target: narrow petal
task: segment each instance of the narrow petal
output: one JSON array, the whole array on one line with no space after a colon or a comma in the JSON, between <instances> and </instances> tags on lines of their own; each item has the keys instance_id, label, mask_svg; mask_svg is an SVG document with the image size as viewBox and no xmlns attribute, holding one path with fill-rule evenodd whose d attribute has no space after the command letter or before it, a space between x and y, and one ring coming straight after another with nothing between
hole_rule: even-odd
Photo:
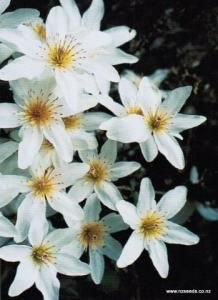
<instances>
[{"instance_id":1,"label":"narrow petal","mask_svg":"<svg viewBox=\"0 0 218 300\"><path fill-rule=\"evenodd\" d=\"M99 30L100 28L101 21L103 17L104 13L104 4L103 0L93 0L90 6L83 15L82 20L82 25L86 27L87 29L92 30Z\"/></svg>"},{"instance_id":2,"label":"narrow petal","mask_svg":"<svg viewBox=\"0 0 218 300\"><path fill-rule=\"evenodd\" d=\"M151 180L147 177L148 178L143 178L140 185L140 189L138 201L137 206L137 210L138 214L142 215L144 214L153 208L155 199L155 193Z\"/></svg>"},{"instance_id":3,"label":"narrow petal","mask_svg":"<svg viewBox=\"0 0 218 300\"><path fill-rule=\"evenodd\" d=\"M18 116L19 109L17 105L12 103L1 103L0 106L0 128L15 128L21 125Z\"/></svg>"},{"instance_id":4,"label":"narrow petal","mask_svg":"<svg viewBox=\"0 0 218 300\"><path fill-rule=\"evenodd\" d=\"M152 239L147 243L148 249L149 254L153 264L162 278L166 278L168 276L169 268L168 258L166 246L163 242L155 239Z\"/></svg>"},{"instance_id":5,"label":"narrow petal","mask_svg":"<svg viewBox=\"0 0 218 300\"><path fill-rule=\"evenodd\" d=\"M0 79L3 80L8 81L15 80L21 78L33 79L33 78L38 76L43 72L44 68L44 63L26 56L22 56L22 57L17 58L8 64L0 70Z\"/></svg>"},{"instance_id":6,"label":"narrow petal","mask_svg":"<svg viewBox=\"0 0 218 300\"><path fill-rule=\"evenodd\" d=\"M122 64L126 63L131 64L138 62L138 58L136 56L129 54L118 48L113 48L109 47L108 50L103 53L99 55L99 59L108 63L109 64L113 65L113 66Z\"/></svg>"},{"instance_id":7,"label":"narrow petal","mask_svg":"<svg viewBox=\"0 0 218 300\"><path fill-rule=\"evenodd\" d=\"M28 237L29 241L32 246L41 244L45 236L47 235L49 227L49 224L44 213L40 215L34 216L30 226Z\"/></svg>"},{"instance_id":8,"label":"narrow petal","mask_svg":"<svg viewBox=\"0 0 218 300\"><path fill-rule=\"evenodd\" d=\"M177 187L167 192L160 200L157 205L157 207L166 217L168 219L172 218L175 215L180 211L185 204L187 195L187 188L184 186L177 186Z\"/></svg>"},{"instance_id":9,"label":"narrow petal","mask_svg":"<svg viewBox=\"0 0 218 300\"><path fill-rule=\"evenodd\" d=\"M199 237L195 234L190 231L184 227L176 224L172 222L168 221L166 224L167 228L163 237L162 238L163 241L167 243L173 244L192 245L197 244L199 241Z\"/></svg>"},{"instance_id":10,"label":"narrow petal","mask_svg":"<svg viewBox=\"0 0 218 300\"><path fill-rule=\"evenodd\" d=\"M175 138L165 133L161 133L163 134L154 134L155 141L159 150L173 166L179 169L183 169L185 166L184 156L180 146L179 145Z\"/></svg>"},{"instance_id":11,"label":"narrow petal","mask_svg":"<svg viewBox=\"0 0 218 300\"><path fill-rule=\"evenodd\" d=\"M84 126L83 128L88 131L93 131L99 129L99 127L103 122L109 120L111 116L109 114L101 112L89 112L85 114L84 113L83 122Z\"/></svg>"},{"instance_id":12,"label":"narrow petal","mask_svg":"<svg viewBox=\"0 0 218 300\"><path fill-rule=\"evenodd\" d=\"M99 103L115 114L117 116L121 116L125 115L125 108L120 104L114 101L111 97L105 95L99 99ZM105 129L101 126L99 127L103 130Z\"/></svg>"},{"instance_id":13,"label":"narrow petal","mask_svg":"<svg viewBox=\"0 0 218 300\"><path fill-rule=\"evenodd\" d=\"M30 166L33 162L34 157L37 155L42 144L43 140L43 136L38 127L29 127L24 129L22 135L23 135L21 143L19 144L18 153L18 164L19 168L24 169L25 169Z\"/></svg>"},{"instance_id":14,"label":"narrow petal","mask_svg":"<svg viewBox=\"0 0 218 300\"><path fill-rule=\"evenodd\" d=\"M63 229L56 229L52 231L45 237L43 241L46 243L47 242L50 244L54 245L57 249L58 253L62 248L63 247L67 245L72 241L73 237L72 229L70 228L65 228Z\"/></svg>"},{"instance_id":15,"label":"narrow petal","mask_svg":"<svg viewBox=\"0 0 218 300\"><path fill-rule=\"evenodd\" d=\"M123 249L120 257L119 258L117 262L117 266L120 268L123 268L135 262L141 254L144 248L144 246L143 237L140 235L135 231L134 231L129 238Z\"/></svg>"},{"instance_id":16,"label":"narrow petal","mask_svg":"<svg viewBox=\"0 0 218 300\"><path fill-rule=\"evenodd\" d=\"M64 165L61 167L56 169L61 175L62 173L62 177L64 180L64 185L67 187L71 185L77 181L79 179L85 176L88 171L89 171L90 167L86 163L82 163L72 162L74 163ZM72 196L74 196L73 194Z\"/></svg>"},{"instance_id":17,"label":"narrow petal","mask_svg":"<svg viewBox=\"0 0 218 300\"><path fill-rule=\"evenodd\" d=\"M35 283L38 290L40 290L44 298L44 300L57 300L59 299L59 295L60 283L58 279L57 278L57 273L56 269L53 265L49 264L47 265L43 265L43 267L41 267Z\"/></svg>"},{"instance_id":18,"label":"narrow petal","mask_svg":"<svg viewBox=\"0 0 218 300\"><path fill-rule=\"evenodd\" d=\"M77 5L74 0L60 0L60 2L62 6L65 11L65 13L69 16L70 24L72 24L73 29L74 28L78 28L80 25L81 20L81 16Z\"/></svg>"},{"instance_id":19,"label":"narrow petal","mask_svg":"<svg viewBox=\"0 0 218 300\"><path fill-rule=\"evenodd\" d=\"M91 276L93 280L96 284L100 284L100 283L102 280L104 272L105 265L103 255L96 250L94 249L89 249L89 258L90 262Z\"/></svg>"},{"instance_id":20,"label":"narrow petal","mask_svg":"<svg viewBox=\"0 0 218 300\"><path fill-rule=\"evenodd\" d=\"M6 261L13 262L24 260L29 256L30 256L31 250L32 248L28 246L20 245L8 245L10 246L5 246L0 248L0 258Z\"/></svg>"},{"instance_id":21,"label":"narrow petal","mask_svg":"<svg viewBox=\"0 0 218 300\"><path fill-rule=\"evenodd\" d=\"M140 147L142 154L146 161L150 162L154 160L157 157L158 153L158 149L153 136L151 136L144 142L140 143Z\"/></svg>"},{"instance_id":22,"label":"narrow petal","mask_svg":"<svg viewBox=\"0 0 218 300\"><path fill-rule=\"evenodd\" d=\"M136 105L137 95L137 87L129 80L124 77L122 77L120 82L119 85L119 92L121 100L124 106L128 108Z\"/></svg>"},{"instance_id":23,"label":"narrow petal","mask_svg":"<svg viewBox=\"0 0 218 300\"><path fill-rule=\"evenodd\" d=\"M92 59L92 51L94 55L93 54L94 58L96 53L97 56L97 51L103 47L109 47L112 41L109 35L101 31L90 31L83 39L82 46L83 44L84 49L86 49L90 52L90 56ZM93 62L97 62L97 60L93 60Z\"/></svg>"},{"instance_id":24,"label":"narrow petal","mask_svg":"<svg viewBox=\"0 0 218 300\"><path fill-rule=\"evenodd\" d=\"M173 118L173 122L169 130L178 133L179 133L185 130L198 126L207 120L206 119L204 116L196 115L181 114L179 113Z\"/></svg>"},{"instance_id":25,"label":"narrow petal","mask_svg":"<svg viewBox=\"0 0 218 300\"><path fill-rule=\"evenodd\" d=\"M122 217L119 215L115 213L110 213L101 219L101 222L107 227L107 231L111 234L112 233L114 233L125 230L128 228L128 225L124 223Z\"/></svg>"},{"instance_id":26,"label":"narrow petal","mask_svg":"<svg viewBox=\"0 0 218 300\"><path fill-rule=\"evenodd\" d=\"M63 8L59 6L56 6L51 9L48 15L46 22L46 35L48 39L50 38L54 38L58 32L58 37L63 38L65 37L68 32L68 27L67 20L65 12Z\"/></svg>"},{"instance_id":27,"label":"narrow petal","mask_svg":"<svg viewBox=\"0 0 218 300\"><path fill-rule=\"evenodd\" d=\"M118 163L114 163L110 171L111 172L110 174L113 181L114 179L114 181L120 178L125 177L131 174L140 168L142 166L139 163L135 162L116 162Z\"/></svg>"},{"instance_id":28,"label":"narrow petal","mask_svg":"<svg viewBox=\"0 0 218 300\"><path fill-rule=\"evenodd\" d=\"M8 28L16 28L19 24L24 23L28 23L35 20L39 15L40 14L38 10L35 9L25 8L24 9L20 8L21 9L16 9L16 10L5 13L1 16L1 27Z\"/></svg>"},{"instance_id":29,"label":"narrow petal","mask_svg":"<svg viewBox=\"0 0 218 300\"><path fill-rule=\"evenodd\" d=\"M8 190L10 193L10 190L16 190L21 193L25 193L29 191L29 187L27 185L27 178L23 176L15 175L0 175L0 191Z\"/></svg>"},{"instance_id":30,"label":"narrow petal","mask_svg":"<svg viewBox=\"0 0 218 300\"><path fill-rule=\"evenodd\" d=\"M88 264L82 262L76 258L72 255L68 255L62 253L57 255L57 259L56 266L58 272L65 275L72 276L81 276L86 275L90 273L90 269L88 265Z\"/></svg>"},{"instance_id":31,"label":"narrow petal","mask_svg":"<svg viewBox=\"0 0 218 300\"><path fill-rule=\"evenodd\" d=\"M173 115L180 111L180 110L183 106L190 95L192 90L192 87L190 86L184 86L186 87L181 87L169 92L168 97L163 101L162 106L164 108L166 108L169 113Z\"/></svg>"},{"instance_id":32,"label":"narrow petal","mask_svg":"<svg viewBox=\"0 0 218 300\"><path fill-rule=\"evenodd\" d=\"M115 261L120 257L122 249L122 245L117 240L110 236L108 236L105 238L105 242L104 247L101 248L102 253L111 259Z\"/></svg>"},{"instance_id":33,"label":"narrow petal","mask_svg":"<svg viewBox=\"0 0 218 300\"><path fill-rule=\"evenodd\" d=\"M117 209L122 217L125 223L129 225L132 229L136 229L138 225L140 222L139 216L137 214L136 208L133 204L123 200L121 201L119 201L116 205Z\"/></svg>"},{"instance_id":34,"label":"narrow petal","mask_svg":"<svg viewBox=\"0 0 218 300\"><path fill-rule=\"evenodd\" d=\"M117 141L107 140L103 145L101 149L100 156L108 162L108 163L113 164L115 162L117 155Z\"/></svg>"},{"instance_id":35,"label":"narrow petal","mask_svg":"<svg viewBox=\"0 0 218 300\"><path fill-rule=\"evenodd\" d=\"M69 244L65 246L61 249L61 253L72 256L72 255L77 258L80 258L82 255L85 249L84 248L79 239L75 238L73 238L72 242Z\"/></svg>"},{"instance_id":36,"label":"narrow petal","mask_svg":"<svg viewBox=\"0 0 218 300\"><path fill-rule=\"evenodd\" d=\"M148 77L143 77L140 83L138 95L138 98L145 111L157 107L161 102L161 93L159 89L154 85Z\"/></svg>"},{"instance_id":37,"label":"narrow petal","mask_svg":"<svg viewBox=\"0 0 218 300\"><path fill-rule=\"evenodd\" d=\"M143 118L144 117L134 114L130 115L126 116L128 117L120 118L113 118L110 120L103 123L100 127L101 129L106 130L107 130L107 137L113 140L115 140L124 143L138 142L139 143L146 141L149 137L150 136L150 132L146 127Z\"/></svg>"},{"instance_id":38,"label":"narrow petal","mask_svg":"<svg viewBox=\"0 0 218 300\"><path fill-rule=\"evenodd\" d=\"M90 196L93 191L93 184L90 182L86 181L83 179L79 180L77 180L73 186L71 188L68 193L69 197L73 197L77 203L81 202L82 201L89 196Z\"/></svg>"},{"instance_id":39,"label":"narrow petal","mask_svg":"<svg viewBox=\"0 0 218 300\"><path fill-rule=\"evenodd\" d=\"M171 70L165 69L157 69L156 71L149 76L149 78L155 85L159 86L164 79L166 78L170 71Z\"/></svg>"},{"instance_id":40,"label":"narrow petal","mask_svg":"<svg viewBox=\"0 0 218 300\"><path fill-rule=\"evenodd\" d=\"M24 291L30 288L34 283L37 277L38 271L37 267L32 263L30 259L23 261L19 264L19 265L17 269L16 275L14 280L9 289L9 293L7 294L12 297L17 296L23 292Z\"/></svg>"},{"instance_id":41,"label":"narrow petal","mask_svg":"<svg viewBox=\"0 0 218 300\"><path fill-rule=\"evenodd\" d=\"M13 237L16 233L16 231L14 226L6 217L5 218L1 212L0 213L0 236L3 237Z\"/></svg>"},{"instance_id":42,"label":"narrow petal","mask_svg":"<svg viewBox=\"0 0 218 300\"><path fill-rule=\"evenodd\" d=\"M122 196L119 191L114 184L105 181L105 182L95 186L94 188L97 195L99 199L104 205L113 210L117 210L116 205L117 202L121 200L122 200Z\"/></svg>"},{"instance_id":43,"label":"narrow petal","mask_svg":"<svg viewBox=\"0 0 218 300\"><path fill-rule=\"evenodd\" d=\"M113 27L105 31L108 33L109 33L113 40L113 45L114 47L118 47L128 42L133 39L136 35L136 31L126 26L115 26L117 27Z\"/></svg>"},{"instance_id":44,"label":"narrow petal","mask_svg":"<svg viewBox=\"0 0 218 300\"><path fill-rule=\"evenodd\" d=\"M99 201L96 195L94 194L92 194L87 200L85 206L84 205L85 219L88 221L95 221L99 220L99 216L101 211L101 206Z\"/></svg>"}]
</instances>

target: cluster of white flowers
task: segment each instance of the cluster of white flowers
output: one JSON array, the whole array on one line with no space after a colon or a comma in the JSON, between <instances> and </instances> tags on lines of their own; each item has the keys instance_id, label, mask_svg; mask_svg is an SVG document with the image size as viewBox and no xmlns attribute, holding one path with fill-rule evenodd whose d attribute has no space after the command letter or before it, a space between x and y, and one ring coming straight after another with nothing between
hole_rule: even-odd
<instances>
[{"instance_id":1,"label":"cluster of white flowers","mask_svg":"<svg viewBox=\"0 0 218 300\"><path fill-rule=\"evenodd\" d=\"M91 275L92 280L97 284L101 282L104 272L104 255L114 261L120 269L133 263L145 248L161 277L167 277L169 267L165 243L192 245L199 241L198 236L169 220L185 205L187 190L185 186L179 186L169 191L156 204L154 191L150 178L143 178L140 187L138 202L136 206L130 201L124 201L121 193L116 185L116 181L137 171L142 166L137 162L116 161L118 148L118 143L139 143L143 157L148 162L154 161L159 151L176 168L183 169L185 165L184 155L176 139L182 139L182 131L199 125L206 120L204 116L180 114L180 110L191 93L192 88L188 86L178 88L172 91L159 90L158 86L167 75L168 70L158 70L149 77L140 77L130 70L126 70L121 77L114 66L125 63L132 64L139 60L135 57L118 48L135 37L136 31L126 26L118 26L102 31L100 27L104 12L104 0L94 0L82 16L74 0L60 0L60 5L51 9L45 22L40 18L37 10L29 9L19 9L13 12L4 12L10 4L10 0L0 0L0 7L0 62L4 64L0 71L0 80L9 82L14 102L6 103L2 98L0 105L0 127L7 134L0 141L0 258L9 262L19 261L16 276L9 290L9 296L16 296L31 287L34 283L41 292L45 300L55 300L59 298L59 283L57 272L70 276ZM133 231L123 250L121 243L112 237L113 233L125 230L130 227ZM64 218L66 228L54 228L49 217L57 213ZM118 83L118 89L122 105L109 96L111 82ZM98 133L106 130L106 140L98 153ZM102 206L114 211L100 218ZM86 112L98 105L98 110ZM85 250L89 257L82 256Z\"/></svg>"}]
</instances>

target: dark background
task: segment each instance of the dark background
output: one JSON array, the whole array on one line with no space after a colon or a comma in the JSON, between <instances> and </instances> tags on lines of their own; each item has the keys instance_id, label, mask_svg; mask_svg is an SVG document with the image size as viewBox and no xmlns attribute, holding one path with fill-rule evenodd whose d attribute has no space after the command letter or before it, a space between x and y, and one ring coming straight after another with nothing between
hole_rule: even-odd
<instances>
[{"instance_id":1,"label":"dark background","mask_svg":"<svg viewBox=\"0 0 218 300\"><path fill-rule=\"evenodd\" d=\"M218 81L217 55L218 45L218 5L217 1L171 0L105 0L106 12L102 28L106 28L116 25L127 25L137 30L137 37L130 43L123 48L129 52L134 53L141 59L138 63L130 67L137 72L148 75L159 68L170 68L170 74L161 87L166 89L170 89L189 84L194 86L193 92L185 108L206 116L208 120L204 125L183 134L184 140L181 144L186 156L186 168L180 172L171 166L160 154L153 164L147 164L143 159L137 145L133 144L123 146L119 155L121 160L132 159L139 161L143 167L133 179L129 177L117 183L125 187L122 193L126 199L132 200L134 196L133 186L138 190L139 182L143 176L149 176L157 190L166 191L177 185L184 184L189 188L189 202L198 201L218 208L218 170L217 166L218 156L218 104L217 97ZM98 299L143 300L176 299L180 298L189 299L218 299L218 222L210 222L203 219L198 213L194 212L184 225L199 235L201 239L198 245L189 247L177 245L168 245L170 271L168 279L161 279L154 268L145 251L135 264L123 270L117 268L107 259L106 264L106 271L104 279L100 286L94 285L88 277L77 278L60 276L61 282L60 300L67 300L82 299L87 300ZM13 0L9 10L24 7L38 8L44 18L52 6L57 5L58 1ZM2 266L3 280L2 300L7 300L7 289L13 278L16 268L16 264L6 264ZM166 294L167 289L211 289L211 294L183 294L178 295ZM197 164L201 178L199 185L192 185L189 181L190 167ZM30 299L42 299L41 295L34 287L15 299L23 300ZM79 0L78 4L83 12L87 8L91 1L87 0ZM128 238L130 231L116 236L124 244ZM1 83L1 95L7 95L7 83ZM120 66L118 70L122 71L126 66ZM131 192L128 189L131 181Z\"/></svg>"}]
</instances>

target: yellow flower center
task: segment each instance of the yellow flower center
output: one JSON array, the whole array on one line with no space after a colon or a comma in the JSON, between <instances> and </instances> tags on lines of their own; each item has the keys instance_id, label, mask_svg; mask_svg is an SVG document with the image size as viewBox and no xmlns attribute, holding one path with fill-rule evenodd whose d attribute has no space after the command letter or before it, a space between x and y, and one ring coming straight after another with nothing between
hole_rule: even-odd
<instances>
[{"instance_id":1,"label":"yellow flower center","mask_svg":"<svg viewBox=\"0 0 218 300\"><path fill-rule=\"evenodd\" d=\"M142 115L144 115L142 110L141 107L137 106L129 106L128 108L127 106L126 112L127 110L127 114L136 114L144 116Z\"/></svg>"},{"instance_id":2,"label":"yellow flower center","mask_svg":"<svg viewBox=\"0 0 218 300\"><path fill-rule=\"evenodd\" d=\"M45 264L49 263L54 262L56 257L55 256L55 250L54 246L45 243L43 244L38 245L34 247L33 246L32 252L31 254L32 258L36 264Z\"/></svg>"},{"instance_id":3,"label":"yellow flower center","mask_svg":"<svg viewBox=\"0 0 218 300\"><path fill-rule=\"evenodd\" d=\"M75 114L77 115L73 115L68 117L63 118L63 121L65 125L65 128L68 130L81 128L82 125L82 121L81 114Z\"/></svg>"},{"instance_id":4,"label":"yellow flower center","mask_svg":"<svg viewBox=\"0 0 218 300\"><path fill-rule=\"evenodd\" d=\"M46 38L46 29L44 24L42 23L36 23L38 24L34 24L32 28L33 28L34 32L36 32L40 38L40 39L45 40Z\"/></svg>"},{"instance_id":5,"label":"yellow flower center","mask_svg":"<svg viewBox=\"0 0 218 300\"><path fill-rule=\"evenodd\" d=\"M149 212L141 218L141 220L139 228L139 232L143 234L145 238L157 238L161 236L164 232L165 228L165 220L163 216L159 213L155 211L151 211Z\"/></svg>"},{"instance_id":6,"label":"yellow flower center","mask_svg":"<svg viewBox=\"0 0 218 300\"><path fill-rule=\"evenodd\" d=\"M159 108L157 108L157 109L149 111L146 113L145 113L144 117L145 121L148 126L153 132L162 133L167 131L169 127L172 117L165 111Z\"/></svg>"},{"instance_id":7,"label":"yellow flower center","mask_svg":"<svg viewBox=\"0 0 218 300\"><path fill-rule=\"evenodd\" d=\"M85 175L85 179L89 181L91 181L96 184L98 184L108 179L109 177L109 173L110 173L108 165L105 162L105 161L98 159L94 159L90 161L90 168L89 172Z\"/></svg>"},{"instance_id":8,"label":"yellow flower center","mask_svg":"<svg viewBox=\"0 0 218 300\"><path fill-rule=\"evenodd\" d=\"M28 184L32 190L33 194L37 197L51 197L55 191L58 184L56 180L56 178L54 174L52 174L53 172L53 168L51 167L49 167L44 173L43 175L37 176L29 180Z\"/></svg>"},{"instance_id":9,"label":"yellow flower center","mask_svg":"<svg viewBox=\"0 0 218 300\"><path fill-rule=\"evenodd\" d=\"M104 225L100 223L94 222L90 222L92 223L87 223L83 225L80 235L80 240L83 245L87 248L90 246L91 247L103 246L104 244L104 237L106 234L106 229Z\"/></svg>"}]
</instances>

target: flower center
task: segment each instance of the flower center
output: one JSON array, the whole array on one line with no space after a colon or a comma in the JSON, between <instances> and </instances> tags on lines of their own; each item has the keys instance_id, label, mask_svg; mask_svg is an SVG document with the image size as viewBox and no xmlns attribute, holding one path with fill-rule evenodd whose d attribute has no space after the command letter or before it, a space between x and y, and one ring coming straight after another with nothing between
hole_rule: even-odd
<instances>
[{"instance_id":1,"label":"flower center","mask_svg":"<svg viewBox=\"0 0 218 300\"><path fill-rule=\"evenodd\" d=\"M85 57L84 56L85 50L81 49L80 44L73 36L68 36L68 35L61 39L57 40L57 39L48 44L48 61L50 65L56 68L60 68L64 69L69 68L79 60Z\"/></svg>"},{"instance_id":2,"label":"flower center","mask_svg":"<svg viewBox=\"0 0 218 300\"><path fill-rule=\"evenodd\" d=\"M90 161L90 168L89 172L85 175L85 179L89 181L91 181L96 184L98 184L102 182L103 181L107 180L109 176L109 170L108 165L102 160L98 159L94 159Z\"/></svg>"},{"instance_id":3,"label":"flower center","mask_svg":"<svg viewBox=\"0 0 218 300\"><path fill-rule=\"evenodd\" d=\"M68 130L81 128L82 122L81 114L75 114L77 115L73 115L68 117L63 118L63 121L65 125L65 128Z\"/></svg>"},{"instance_id":4,"label":"flower center","mask_svg":"<svg viewBox=\"0 0 218 300\"><path fill-rule=\"evenodd\" d=\"M54 261L55 259L55 250L54 246L47 244L44 243L37 246L33 247L32 252L31 254L32 258L36 264L46 264Z\"/></svg>"},{"instance_id":5,"label":"flower center","mask_svg":"<svg viewBox=\"0 0 218 300\"><path fill-rule=\"evenodd\" d=\"M144 115L142 109L138 106L129 106L128 108L127 106L126 112L127 110L127 114L136 114L144 116L142 115Z\"/></svg>"},{"instance_id":6,"label":"flower center","mask_svg":"<svg viewBox=\"0 0 218 300\"><path fill-rule=\"evenodd\" d=\"M42 23L36 23L38 24L34 24L32 27L33 30L35 30L33 31L37 33L41 40L45 40L46 38L46 29L44 24Z\"/></svg>"},{"instance_id":7,"label":"flower center","mask_svg":"<svg viewBox=\"0 0 218 300\"><path fill-rule=\"evenodd\" d=\"M51 197L55 191L58 183L57 182L54 174L52 174L53 172L53 168L51 167L49 167L44 173L43 175L37 176L29 180L28 184L32 190L33 194L37 197Z\"/></svg>"},{"instance_id":8,"label":"flower center","mask_svg":"<svg viewBox=\"0 0 218 300\"><path fill-rule=\"evenodd\" d=\"M80 235L80 240L83 245L87 248L90 246L91 247L103 246L104 244L104 237L106 233L106 229L104 225L100 223L94 222L90 223L87 223L83 225Z\"/></svg>"},{"instance_id":9,"label":"flower center","mask_svg":"<svg viewBox=\"0 0 218 300\"><path fill-rule=\"evenodd\" d=\"M148 112L147 112L144 117L145 121L150 129L154 132L162 133L168 130L171 120L172 117L165 111L164 111L159 108L156 109Z\"/></svg>"},{"instance_id":10,"label":"flower center","mask_svg":"<svg viewBox=\"0 0 218 300\"><path fill-rule=\"evenodd\" d=\"M155 211L151 211L141 218L141 220L139 228L140 233L142 233L143 234L145 238L157 238L163 234L164 233L165 225L165 221L164 217L157 212Z\"/></svg>"}]
</instances>

